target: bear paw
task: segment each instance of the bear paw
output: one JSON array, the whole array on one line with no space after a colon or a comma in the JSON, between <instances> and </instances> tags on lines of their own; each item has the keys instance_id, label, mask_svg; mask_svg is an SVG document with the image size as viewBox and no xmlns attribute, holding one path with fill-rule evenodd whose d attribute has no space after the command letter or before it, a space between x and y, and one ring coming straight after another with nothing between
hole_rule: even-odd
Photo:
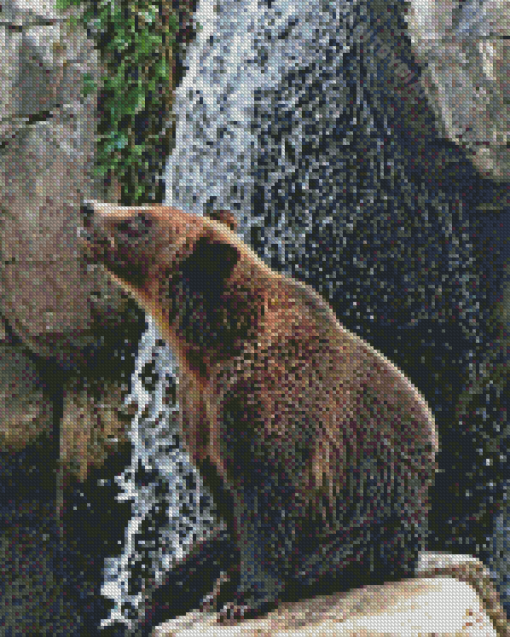
<instances>
[{"instance_id":1,"label":"bear paw","mask_svg":"<svg viewBox=\"0 0 510 637\"><path fill-rule=\"evenodd\" d=\"M218 623L225 625L234 625L245 619L256 616L250 608L245 604L238 604L234 602L227 603L221 610L218 617Z\"/></svg>"},{"instance_id":2,"label":"bear paw","mask_svg":"<svg viewBox=\"0 0 510 637\"><path fill-rule=\"evenodd\" d=\"M277 607L277 600L266 601L262 601L251 603L242 597L244 595L236 594L236 601L229 602L225 604L219 613L218 622L225 625L233 625L243 620L256 618L267 613Z\"/></svg>"},{"instance_id":3,"label":"bear paw","mask_svg":"<svg viewBox=\"0 0 510 637\"><path fill-rule=\"evenodd\" d=\"M226 583L232 581L230 576L226 571L221 571L220 576L216 580L213 587L213 590L202 599L199 608L201 612L211 612L216 610L220 602L220 594L222 591L222 586ZM225 588L223 587L223 593Z\"/></svg>"}]
</instances>

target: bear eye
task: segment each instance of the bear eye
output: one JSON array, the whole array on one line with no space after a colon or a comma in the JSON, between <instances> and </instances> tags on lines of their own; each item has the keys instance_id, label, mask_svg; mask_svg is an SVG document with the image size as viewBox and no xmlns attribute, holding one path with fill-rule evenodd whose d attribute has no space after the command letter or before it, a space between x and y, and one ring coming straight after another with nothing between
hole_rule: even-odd
<instances>
[{"instance_id":1,"label":"bear eye","mask_svg":"<svg viewBox=\"0 0 510 637\"><path fill-rule=\"evenodd\" d=\"M150 216L145 213L141 212L121 222L116 226L119 233L130 239L136 239L144 236L149 232L153 222Z\"/></svg>"}]
</instances>

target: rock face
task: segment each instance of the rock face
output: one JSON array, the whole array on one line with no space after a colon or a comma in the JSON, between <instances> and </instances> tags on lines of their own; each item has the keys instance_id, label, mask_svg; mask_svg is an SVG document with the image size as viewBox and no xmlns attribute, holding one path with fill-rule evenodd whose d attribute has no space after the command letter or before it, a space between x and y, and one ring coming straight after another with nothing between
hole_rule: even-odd
<instances>
[{"instance_id":1,"label":"rock face","mask_svg":"<svg viewBox=\"0 0 510 637\"><path fill-rule=\"evenodd\" d=\"M0 287L1 344L0 369L5 390L0 401L2 419L0 444L5 449L21 448L52 427L50 412L56 411L52 401L63 394L62 458L82 478L86 477L88 465L102 462L113 439L123 438L116 409L120 407L134 362L132 357L119 355L114 365L116 350L124 349L133 355L140 332L140 313L130 311L125 296L97 269L86 270L77 247L78 204L83 196L97 193L91 174L94 149L96 102L95 93L83 98L81 88L85 75L98 81L99 67L97 52L83 29L72 29L50 3L30 2L8 2L0 8L0 46L2 53L0 80ZM105 432L109 443L91 439L93 429ZM57 379L57 370L68 371L66 378ZM33 375L34 361L39 361L39 369ZM53 386L53 397L44 389ZM27 373L17 374L27 364ZM33 377L39 385L33 390Z\"/></svg>"},{"instance_id":2,"label":"rock face","mask_svg":"<svg viewBox=\"0 0 510 637\"><path fill-rule=\"evenodd\" d=\"M422 81L435 112L437 124L444 135L467 149L472 161L481 173L492 179L508 181L510 177L510 152L508 147L510 124L510 110L509 106L510 86L508 79L510 68L510 56L507 42L510 34L510 7L505 0L471 1L462 3L451 0L425 1L411 0L408 21L415 52L424 70Z\"/></svg>"},{"instance_id":3,"label":"rock face","mask_svg":"<svg viewBox=\"0 0 510 637\"><path fill-rule=\"evenodd\" d=\"M114 313L122 311L123 302L120 293L98 272L84 273L76 243L77 212L82 196L94 194L96 188L91 176L94 147L96 97L94 93L85 98L80 92L85 74L97 81L99 76L98 54L82 29L71 30L64 17L47 4L35 2L5 3L1 9L0 42L2 65L0 72L0 143L2 150L0 161L0 265L1 285L0 310L17 336L36 354L54 359L68 368L80 363L86 348L97 347L97 334L93 334L98 311L105 325L112 325Z\"/></svg>"},{"instance_id":4,"label":"rock face","mask_svg":"<svg viewBox=\"0 0 510 637\"><path fill-rule=\"evenodd\" d=\"M216 622L216 615L194 612L161 625L153 631L153 637L186 637L203 633L211 637L290 635L294 637L310 637L337 635L341 637L382 637L389 634L395 637L451 636L462 635L473 637L495 637L508 634L509 627L487 571L480 562L468 556L423 553L418 577L380 586L370 586L328 596L320 596L294 603L284 604L264 618L248 621L234 627L219 626Z\"/></svg>"},{"instance_id":5,"label":"rock face","mask_svg":"<svg viewBox=\"0 0 510 637\"><path fill-rule=\"evenodd\" d=\"M11 452L19 450L32 442L41 434L50 434L53 422L53 409L50 401L40 385L41 381L39 372L23 347L5 342L0 343L0 449Z\"/></svg>"}]
</instances>

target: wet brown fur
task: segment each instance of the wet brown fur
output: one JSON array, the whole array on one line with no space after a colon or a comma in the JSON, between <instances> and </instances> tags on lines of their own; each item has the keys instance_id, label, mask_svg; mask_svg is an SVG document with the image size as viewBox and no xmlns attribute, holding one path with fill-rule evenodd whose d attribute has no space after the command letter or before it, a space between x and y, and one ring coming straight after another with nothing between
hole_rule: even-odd
<instances>
[{"instance_id":1,"label":"wet brown fur","mask_svg":"<svg viewBox=\"0 0 510 637\"><path fill-rule=\"evenodd\" d=\"M236 600L254 615L267 609L299 581L312 586L323 577L338 578L351 563L383 565L382 579L412 574L427 510L426 492L434 476L437 440L433 416L417 389L389 360L339 323L329 305L308 286L272 271L235 233L235 217L224 210L212 214L217 218L198 217L165 206L119 207L93 203L93 217L86 226L90 236L86 246L90 259L104 264L109 273L150 313L177 357L180 371L179 398L183 434L188 451L204 477L239 547L241 571Z\"/></svg>"}]
</instances>

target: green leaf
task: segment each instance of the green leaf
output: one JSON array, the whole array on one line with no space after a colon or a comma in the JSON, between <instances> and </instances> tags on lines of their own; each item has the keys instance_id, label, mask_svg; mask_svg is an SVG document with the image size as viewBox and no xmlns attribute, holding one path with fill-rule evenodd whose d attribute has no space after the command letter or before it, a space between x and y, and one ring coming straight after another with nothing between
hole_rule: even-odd
<instances>
[{"instance_id":1,"label":"green leaf","mask_svg":"<svg viewBox=\"0 0 510 637\"><path fill-rule=\"evenodd\" d=\"M56 0L55 4L55 8L59 11L63 12L64 11L74 4L79 4L79 0Z\"/></svg>"},{"instance_id":2,"label":"green leaf","mask_svg":"<svg viewBox=\"0 0 510 637\"><path fill-rule=\"evenodd\" d=\"M172 12L169 16L168 23L168 30L174 32L177 30L178 26L178 19L176 14Z\"/></svg>"},{"instance_id":3,"label":"green leaf","mask_svg":"<svg viewBox=\"0 0 510 637\"><path fill-rule=\"evenodd\" d=\"M165 28L159 21L159 4L148 0L139 0L135 3L125 0L55 0L57 8L65 10L74 5L82 7L81 18L69 16L69 25L89 25L96 34L103 68L107 76L96 81L91 73L85 73L82 77L81 94L86 97L101 86L102 90L103 108L99 130L103 132L97 135L94 175L104 178L113 171L121 184L123 201L134 203L145 200L153 194L153 184L139 183L139 170L145 167L148 155L160 160L155 146L160 143L160 135L156 134L154 123L168 107L165 101L167 93L166 87L169 81L169 65L165 55L166 48L175 45L175 34L178 28L178 16L172 11L168 17L168 24ZM134 144L133 131L135 114L145 111L149 120L149 127L142 143ZM136 30L136 15L143 16L143 26ZM138 68L138 75L132 72Z\"/></svg>"},{"instance_id":4,"label":"green leaf","mask_svg":"<svg viewBox=\"0 0 510 637\"><path fill-rule=\"evenodd\" d=\"M90 94L97 90L97 84L94 79L91 73L85 73L82 77L82 85L81 92L83 97L86 98Z\"/></svg>"}]
</instances>

